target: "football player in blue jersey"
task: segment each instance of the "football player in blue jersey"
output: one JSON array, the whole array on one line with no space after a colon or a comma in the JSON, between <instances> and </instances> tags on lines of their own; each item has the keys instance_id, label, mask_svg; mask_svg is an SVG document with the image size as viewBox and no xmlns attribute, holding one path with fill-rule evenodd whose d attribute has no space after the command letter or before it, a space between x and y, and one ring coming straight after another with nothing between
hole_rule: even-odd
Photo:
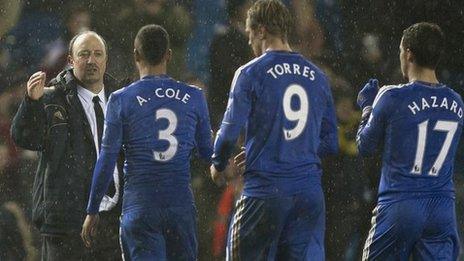
<instances>
[{"instance_id":1,"label":"football player in blue jersey","mask_svg":"<svg viewBox=\"0 0 464 261\"><path fill-rule=\"evenodd\" d=\"M436 76L435 69L444 50L444 36L438 25L423 22L415 24L404 30L400 45L400 59L402 73L409 82L405 84L386 86L379 89L377 80L370 80L360 92L358 96L358 103L362 110L363 114L357 137L359 153L365 156L373 154L381 146L383 151L383 159L377 205L373 212L372 227L366 240L362 260L449 260L456 260L459 252L459 247L455 211L455 200L453 180L454 159L463 124L463 102L460 96L449 87L439 82Z\"/></svg>"},{"instance_id":2,"label":"football player in blue jersey","mask_svg":"<svg viewBox=\"0 0 464 261\"><path fill-rule=\"evenodd\" d=\"M223 183L226 166L242 128L246 125L246 154L243 193L236 206L235 213L230 225L226 255L228 260L324 260L325 205L321 182L322 174L320 156L338 152L338 142L335 111L330 87L326 76L320 69L298 53L292 51L288 43L288 35L291 25L291 15L283 3L277 0L258 0L248 11L246 26L250 44L257 58L238 68L232 83L227 109L215 141L211 176L216 183Z\"/></svg>"},{"instance_id":3,"label":"football player in blue jersey","mask_svg":"<svg viewBox=\"0 0 464 261\"><path fill-rule=\"evenodd\" d=\"M120 228L121 244L125 260L197 260L196 210L190 184L190 158L193 150L197 149L199 156L207 162L211 162L212 148L211 130L206 101L202 90L170 78L166 73L166 66L171 56L168 33L159 25L146 25L139 30L134 43L134 57L140 76L139 80L112 94L109 100L101 153L95 168L89 201L87 210L88 214L83 227L82 235L85 242L90 244L98 219L98 207L110 181L116 158L121 146L125 152L123 205Z\"/></svg>"}]
</instances>

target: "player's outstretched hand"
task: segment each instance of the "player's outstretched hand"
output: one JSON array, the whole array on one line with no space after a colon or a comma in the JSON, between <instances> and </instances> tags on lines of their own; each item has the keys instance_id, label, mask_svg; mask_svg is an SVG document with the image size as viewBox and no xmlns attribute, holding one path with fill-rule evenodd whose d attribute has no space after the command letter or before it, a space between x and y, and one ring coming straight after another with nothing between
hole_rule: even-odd
<instances>
[{"instance_id":1,"label":"player's outstretched hand","mask_svg":"<svg viewBox=\"0 0 464 261\"><path fill-rule=\"evenodd\" d=\"M363 110L365 107L373 105L374 101L379 89L378 80L376 79L369 79L369 80L358 94L357 101L358 106Z\"/></svg>"},{"instance_id":2,"label":"player's outstretched hand","mask_svg":"<svg viewBox=\"0 0 464 261\"><path fill-rule=\"evenodd\" d=\"M27 94L30 99L34 100L38 100L43 96L46 77L46 73L40 71L35 73L29 78L29 79L27 83Z\"/></svg>"},{"instance_id":3,"label":"player's outstretched hand","mask_svg":"<svg viewBox=\"0 0 464 261\"><path fill-rule=\"evenodd\" d=\"M93 215L88 214L85 220L82 228L81 237L84 242L85 246L89 248L92 244L92 240L95 236L96 235L96 231L99 220L99 214Z\"/></svg>"}]
</instances>

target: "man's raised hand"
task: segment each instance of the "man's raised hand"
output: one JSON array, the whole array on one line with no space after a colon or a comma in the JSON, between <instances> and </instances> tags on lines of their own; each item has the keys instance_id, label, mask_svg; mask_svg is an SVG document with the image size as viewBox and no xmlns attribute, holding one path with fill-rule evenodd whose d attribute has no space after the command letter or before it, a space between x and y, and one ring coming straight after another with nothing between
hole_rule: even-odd
<instances>
[{"instance_id":1,"label":"man's raised hand","mask_svg":"<svg viewBox=\"0 0 464 261\"><path fill-rule=\"evenodd\" d=\"M43 96L45 84L46 76L47 75L43 72L39 71L39 72L34 73L29 79L27 83L27 94L30 99L34 100L38 100Z\"/></svg>"}]
</instances>

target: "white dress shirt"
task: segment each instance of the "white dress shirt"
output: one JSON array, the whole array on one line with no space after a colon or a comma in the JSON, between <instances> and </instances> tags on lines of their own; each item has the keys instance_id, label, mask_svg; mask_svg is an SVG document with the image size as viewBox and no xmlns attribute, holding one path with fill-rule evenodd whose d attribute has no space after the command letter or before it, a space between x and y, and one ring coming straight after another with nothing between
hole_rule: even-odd
<instances>
[{"instance_id":1,"label":"white dress shirt","mask_svg":"<svg viewBox=\"0 0 464 261\"><path fill-rule=\"evenodd\" d=\"M97 124L96 117L94 109L94 104L92 100L94 97L98 95L100 99L100 105L102 109L104 115L106 118L106 112L107 100L105 95L104 88L97 94L96 94L78 85L77 90L79 99L83 107L93 135L97 158L98 158L100 149L99 147L98 140ZM115 167L113 174L115 189L115 193L113 197L105 195L102 200L99 211L107 211L113 208L117 204L119 197L120 192L119 189L119 179L117 167Z\"/></svg>"}]
</instances>

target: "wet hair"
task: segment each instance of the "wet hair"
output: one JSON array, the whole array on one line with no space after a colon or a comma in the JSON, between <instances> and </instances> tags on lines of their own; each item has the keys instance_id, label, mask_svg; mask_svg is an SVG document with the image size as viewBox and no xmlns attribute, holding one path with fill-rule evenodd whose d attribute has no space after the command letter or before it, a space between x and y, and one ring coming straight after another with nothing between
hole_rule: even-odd
<instances>
[{"instance_id":1,"label":"wet hair","mask_svg":"<svg viewBox=\"0 0 464 261\"><path fill-rule=\"evenodd\" d=\"M170 43L169 39L169 35L167 31L160 25L151 24L142 27L138 32L136 36L135 41L139 44L136 48L139 53L144 61L151 65L156 65L161 63L165 55L169 48Z\"/></svg>"},{"instance_id":2,"label":"wet hair","mask_svg":"<svg viewBox=\"0 0 464 261\"><path fill-rule=\"evenodd\" d=\"M434 69L436 68L444 51L444 34L440 27L436 24L425 22L417 23L409 27L403 31L403 38L402 45L404 49L408 49L414 54L414 61L418 66Z\"/></svg>"},{"instance_id":3,"label":"wet hair","mask_svg":"<svg viewBox=\"0 0 464 261\"><path fill-rule=\"evenodd\" d=\"M280 36L281 38L286 40L287 38L293 23L292 17L288 9L281 1L277 0L257 0L253 5L248 11L248 15L249 23L251 29L257 29L260 25L264 27L269 34L276 36Z\"/></svg>"},{"instance_id":4,"label":"wet hair","mask_svg":"<svg viewBox=\"0 0 464 261\"><path fill-rule=\"evenodd\" d=\"M69 43L68 50L68 55L72 56L73 54L73 48L74 44L77 39L78 38L83 35L89 34L93 35L97 37L103 42L105 50L105 53L108 54L108 49L107 44L105 40L102 36L97 33L93 31L84 31L80 33L75 35L71 40Z\"/></svg>"}]
</instances>

